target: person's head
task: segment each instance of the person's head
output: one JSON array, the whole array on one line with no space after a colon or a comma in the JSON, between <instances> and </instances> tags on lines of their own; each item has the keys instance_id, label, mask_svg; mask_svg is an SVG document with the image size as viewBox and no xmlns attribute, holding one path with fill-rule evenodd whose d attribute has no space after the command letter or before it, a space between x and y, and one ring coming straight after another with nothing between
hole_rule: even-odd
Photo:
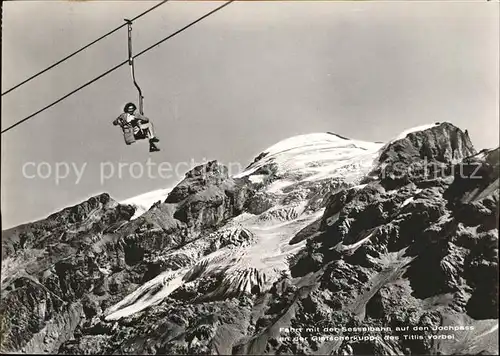
<instances>
[{"instance_id":1,"label":"person's head","mask_svg":"<svg viewBox=\"0 0 500 356\"><path fill-rule=\"evenodd\" d=\"M127 113L132 114L136 109L136 105L133 103L130 102L128 103L124 106L124 112Z\"/></svg>"}]
</instances>

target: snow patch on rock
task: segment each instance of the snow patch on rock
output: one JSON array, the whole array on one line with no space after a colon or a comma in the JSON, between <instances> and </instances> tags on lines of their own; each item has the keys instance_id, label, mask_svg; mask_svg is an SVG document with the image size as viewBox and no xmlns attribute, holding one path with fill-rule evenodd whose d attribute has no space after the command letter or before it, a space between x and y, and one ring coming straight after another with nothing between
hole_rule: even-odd
<instances>
[{"instance_id":1,"label":"snow patch on rock","mask_svg":"<svg viewBox=\"0 0 500 356\"><path fill-rule=\"evenodd\" d=\"M398 140L406 138L410 133L421 131L424 131L431 128L436 127L440 125L439 123L435 123L431 124L427 124L419 126L414 127L406 130L402 132L396 137L390 141L388 142L390 143L394 142Z\"/></svg>"},{"instance_id":2,"label":"snow patch on rock","mask_svg":"<svg viewBox=\"0 0 500 356\"><path fill-rule=\"evenodd\" d=\"M137 218L149 210L153 204L159 201L164 202L170 192L173 188L168 188L164 189L161 189L149 192L136 196L128 198L120 202L120 204L131 205L135 207L136 209L135 213L131 219L132 220Z\"/></svg>"}]
</instances>

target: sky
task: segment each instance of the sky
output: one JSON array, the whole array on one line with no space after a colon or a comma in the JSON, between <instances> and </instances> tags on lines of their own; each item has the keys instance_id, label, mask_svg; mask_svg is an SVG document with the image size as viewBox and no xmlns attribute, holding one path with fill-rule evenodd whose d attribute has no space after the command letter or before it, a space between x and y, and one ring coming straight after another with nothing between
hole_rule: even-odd
<instances>
[{"instance_id":1,"label":"sky","mask_svg":"<svg viewBox=\"0 0 500 356\"><path fill-rule=\"evenodd\" d=\"M246 166L265 148L294 135L330 131L355 139L370 141L386 141L408 128L438 121L449 121L468 132L477 149L497 147L499 139L499 4L495 2L314 2L252 2L233 3L182 33L147 52L135 60L136 77L145 97L145 113L154 124L161 152L149 153L146 141L125 146L120 129L111 124L128 101L136 101L137 95L128 66L124 66L22 124L2 134L1 181L1 204L3 229L40 218L105 191L118 201L143 193L176 185L190 167L214 159L231 166L231 174ZM2 92L118 26L157 3L148 1L12 1L3 3L2 64ZM2 97L1 125L4 129L127 59L127 31L125 27L50 71ZM133 26L133 49L136 54L219 5L223 2L171 1L136 21Z\"/></svg>"}]
</instances>

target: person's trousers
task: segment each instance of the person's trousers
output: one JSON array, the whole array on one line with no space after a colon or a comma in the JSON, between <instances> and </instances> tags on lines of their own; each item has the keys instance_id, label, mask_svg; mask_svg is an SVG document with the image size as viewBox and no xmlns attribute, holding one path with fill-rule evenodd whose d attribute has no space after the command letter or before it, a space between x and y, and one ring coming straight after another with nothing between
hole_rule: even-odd
<instances>
[{"instance_id":1,"label":"person's trousers","mask_svg":"<svg viewBox=\"0 0 500 356\"><path fill-rule=\"evenodd\" d=\"M137 134L139 131L139 129L143 131L148 139L154 138L155 136L154 132L154 128L151 122L147 122L149 123L142 123L137 127L134 128L134 134Z\"/></svg>"}]
</instances>

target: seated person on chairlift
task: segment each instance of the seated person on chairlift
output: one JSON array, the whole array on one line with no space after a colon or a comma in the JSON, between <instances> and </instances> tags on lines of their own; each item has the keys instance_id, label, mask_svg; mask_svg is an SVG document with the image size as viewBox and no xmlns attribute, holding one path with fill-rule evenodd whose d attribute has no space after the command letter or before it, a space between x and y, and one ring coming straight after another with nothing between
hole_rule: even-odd
<instances>
[{"instance_id":1,"label":"seated person on chairlift","mask_svg":"<svg viewBox=\"0 0 500 356\"><path fill-rule=\"evenodd\" d=\"M113 121L113 125L119 125L123 128L127 126L131 126L133 130L134 138L138 140L148 138L150 146L149 148L150 152L155 152L161 150L154 144L160 141L154 134L153 126L149 119L136 111L136 105L132 103L127 103L124 108L124 112L117 118Z\"/></svg>"}]
</instances>

